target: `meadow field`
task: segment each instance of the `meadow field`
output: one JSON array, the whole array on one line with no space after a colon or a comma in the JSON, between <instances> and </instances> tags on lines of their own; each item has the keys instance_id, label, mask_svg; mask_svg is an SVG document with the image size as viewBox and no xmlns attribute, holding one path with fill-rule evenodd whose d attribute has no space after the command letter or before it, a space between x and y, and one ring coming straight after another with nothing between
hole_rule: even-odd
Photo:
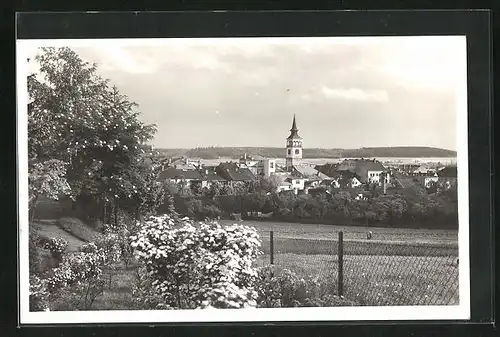
<instances>
[{"instance_id":1,"label":"meadow field","mask_svg":"<svg viewBox=\"0 0 500 337\"><path fill-rule=\"evenodd\" d=\"M273 262L276 267L293 271L302 277L319 277L331 286L330 292L337 293L338 283L338 232L343 230L344 236L343 261L344 297L358 305L455 305L459 303L458 272L458 232L454 230L405 229L395 228L369 228L350 226L340 226L251 221L239 222L256 228L261 236L263 254L257 262L259 266L270 265L270 238L269 231L273 230ZM365 234L372 230L373 238L368 240ZM228 225L232 221L222 221Z\"/></svg>"},{"instance_id":2,"label":"meadow field","mask_svg":"<svg viewBox=\"0 0 500 337\"><path fill-rule=\"evenodd\" d=\"M356 226L343 226L319 224L309 224L263 221L249 221L221 220L220 223L228 225L229 224L237 223L256 228L261 237L268 237L271 229L276 237L291 239L336 240L339 231L343 231L344 240L366 240L368 232L372 232L372 242L414 243L415 244L457 244L458 240L458 230L422 229L398 228L387 228Z\"/></svg>"}]
</instances>

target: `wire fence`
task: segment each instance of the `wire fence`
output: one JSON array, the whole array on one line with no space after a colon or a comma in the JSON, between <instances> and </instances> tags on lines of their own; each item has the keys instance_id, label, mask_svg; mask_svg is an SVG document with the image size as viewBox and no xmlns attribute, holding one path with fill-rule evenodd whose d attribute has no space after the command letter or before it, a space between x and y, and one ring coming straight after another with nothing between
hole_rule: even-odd
<instances>
[{"instance_id":1,"label":"wire fence","mask_svg":"<svg viewBox=\"0 0 500 337\"><path fill-rule=\"evenodd\" d=\"M261 233L263 255L258 262L260 266L273 265L278 269L287 269L303 277L314 277L323 282L336 294L358 305L378 306L383 305L455 305L459 303L458 260L458 244L454 242L421 242L362 239L344 239L344 232L332 233L332 237L323 239L294 236L280 231L271 231Z\"/></svg>"}]
</instances>

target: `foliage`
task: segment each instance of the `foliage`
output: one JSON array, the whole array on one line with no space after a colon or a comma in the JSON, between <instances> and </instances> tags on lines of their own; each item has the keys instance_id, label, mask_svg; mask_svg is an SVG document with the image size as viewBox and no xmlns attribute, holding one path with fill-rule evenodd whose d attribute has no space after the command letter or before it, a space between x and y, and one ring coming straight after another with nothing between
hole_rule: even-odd
<instances>
[{"instance_id":1,"label":"foliage","mask_svg":"<svg viewBox=\"0 0 500 337\"><path fill-rule=\"evenodd\" d=\"M44 248L48 250L53 254L60 256L66 249L68 245L68 243L65 239L58 237L57 238L53 238L49 239L49 241L45 243Z\"/></svg>"},{"instance_id":2,"label":"foliage","mask_svg":"<svg viewBox=\"0 0 500 337\"><path fill-rule=\"evenodd\" d=\"M107 281L102 278L104 265L109 268L119 262L121 257L121 250L115 236L111 235L107 235L95 243L93 242L83 245L80 251L63 255L61 263L56 267L52 269L46 279L40 281L36 279L29 280L33 282L32 287L38 289L37 293L46 294L50 298L55 298L60 297L62 292L69 292L75 294L78 299L77 307L83 301L83 309L89 309L97 297L103 293L106 284L110 285L111 279ZM39 296L32 299L36 302Z\"/></svg>"},{"instance_id":3,"label":"foliage","mask_svg":"<svg viewBox=\"0 0 500 337\"><path fill-rule=\"evenodd\" d=\"M131 205L140 211L151 211L161 198L161 188L153 183L156 177L154 165L144 157L152 152L151 147L146 144L153 136L156 129L154 125L145 125L140 121L137 105L98 75L96 65L85 62L70 48L42 48L41 53L34 58L39 65L40 73L28 76L28 89L30 97L28 108L29 157L30 161L43 162L48 158L69 163L66 178L75 196L90 195L93 202L112 202L128 209Z\"/></svg>"},{"instance_id":4,"label":"foliage","mask_svg":"<svg viewBox=\"0 0 500 337\"><path fill-rule=\"evenodd\" d=\"M132 291L133 299L135 305L137 309L146 310L150 310L173 309L164 303L161 292L159 292L157 287L153 286L154 279L153 279L145 266L141 266L136 269L135 274L135 281L132 287Z\"/></svg>"},{"instance_id":5,"label":"foliage","mask_svg":"<svg viewBox=\"0 0 500 337\"><path fill-rule=\"evenodd\" d=\"M259 269L258 278L256 285L258 292L258 306L264 308L293 307L302 307L306 306L311 307L348 306L355 304L338 296L335 293L335 289L332 285L332 277L328 277L316 275L310 275L306 277L301 277L294 272L288 269L280 269L273 265L270 265Z\"/></svg>"},{"instance_id":6,"label":"foliage","mask_svg":"<svg viewBox=\"0 0 500 337\"><path fill-rule=\"evenodd\" d=\"M40 266L42 261L41 256L38 245L39 245L39 236L35 233L30 231L29 236L29 273L30 275L34 275L38 274L40 270Z\"/></svg>"},{"instance_id":7,"label":"foliage","mask_svg":"<svg viewBox=\"0 0 500 337\"><path fill-rule=\"evenodd\" d=\"M30 220L34 218L34 213L39 196L43 195L51 199L58 200L61 195L71 195L71 189L66 179L66 163L60 160L54 159L41 162L36 162L29 165L29 202L32 214Z\"/></svg>"},{"instance_id":8,"label":"foliage","mask_svg":"<svg viewBox=\"0 0 500 337\"><path fill-rule=\"evenodd\" d=\"M256 180L250 182L248 188L249 192L255 192L272 193L276 192L277 188L279 187L280 181L279 177L275 176L276 175L269 176L265 176L261 175L263 176L258 176Z\"/></svg>"},{"instance_id":9,"label":"foliage","mask_svg":"<svg viewBox=\"0 0 500 337\"><path fill-rule=\"evenodd\" d=\"M47 289L47 281L41 278L36 275L30 275L29 286L30 311L48 311L49 307L49 303L48 296L49 298L49 293Z\"/></svg>"},{"instance_id":10,"label":"foliage","mask_svg":"<svg viewBox=\"0 0 500 337\"><path fill-rule=\"evenodd\" d=\"M195 224L186 219L179 220L166 215L156 217L151 217L136 235L132 237L132 245L136 250L136 256L145 263L149 274L154 280L152 284L156 292L160 293L164 304L173 308L191 308L214 307L218 308L255 306L256 293L252 285L257 273L252 264L259 254L260 241L255 229L244 226L234 225L223 228L217 222L211 222Z\"/></svg>"},{"instance_id":11,"label":"foliage","mask_svg":"<svg viewBox=\"0 0 500 337\"><path fill-rule=\"evenodd\" d=\"M89 226L79 219L71 217L63 217L58 220L56 224L64 230L77 238L86 242L92 242L100 237L100 233L95 230Z\"/></svg>"}]
</instances>

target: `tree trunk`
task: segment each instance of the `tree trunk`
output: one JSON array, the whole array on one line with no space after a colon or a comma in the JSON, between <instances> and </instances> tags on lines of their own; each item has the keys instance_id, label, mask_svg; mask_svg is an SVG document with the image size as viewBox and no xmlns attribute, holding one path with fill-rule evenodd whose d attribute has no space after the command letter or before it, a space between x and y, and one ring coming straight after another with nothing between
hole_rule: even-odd
<instances>
[{"instance_id":1,"label":"tree trunk","mask_svg":"<svg viewBox=\"0 0 500 337\"><path fill-rule=\"evenodd\" d=\"M107 203L108 202L104 201L103 210L103 223L106 223L107 209Z\"/></svg>"}]
</instances>

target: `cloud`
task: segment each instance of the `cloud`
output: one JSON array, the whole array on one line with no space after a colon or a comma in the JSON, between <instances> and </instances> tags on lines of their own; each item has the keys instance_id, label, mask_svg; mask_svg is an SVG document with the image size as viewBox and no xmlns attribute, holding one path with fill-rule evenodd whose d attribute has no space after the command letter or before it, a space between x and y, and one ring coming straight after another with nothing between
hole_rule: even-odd
<instances>
[{"instance_id":1,"label":"cloud","mask_svg":"<svg viewBox=\"0 0 500 337\"><path fill-rule=\"evenodd\" d=\"M117 71L132 74L143 74L154 73L158 67L156 62L145 54L137 54L126 48L117 46L108 46L95 49L100 56L98 56L100 69L106 71Z\"/></svg>"},{"instance_id":2,"label":"cloud","mask_svg":"<svg viewBox=\"0 0 500 337\"><path fill-rule=\"evenodd\" d=\"M388 93L384 90L363 90L356 88L343 89L331 88L324 86L320 90L321 94L326 98L333 99L341 99L358 101L381 102L385 102L389 100Z\"/></svg>"}]
</instances>

